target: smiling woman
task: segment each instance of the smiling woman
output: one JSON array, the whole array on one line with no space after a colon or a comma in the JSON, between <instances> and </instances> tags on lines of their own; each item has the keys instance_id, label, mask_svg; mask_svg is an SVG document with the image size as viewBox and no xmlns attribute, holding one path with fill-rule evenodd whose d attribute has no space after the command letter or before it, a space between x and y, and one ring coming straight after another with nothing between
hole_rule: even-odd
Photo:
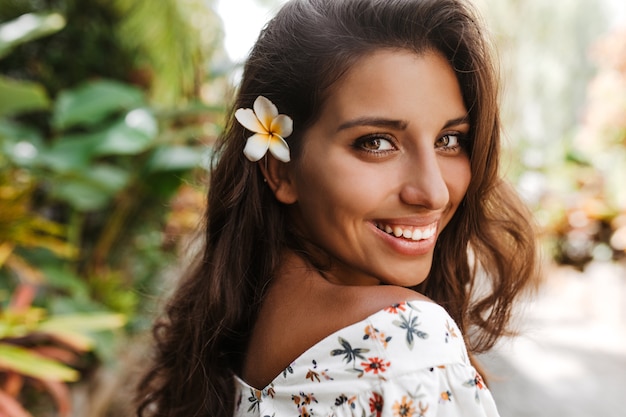
<instances>
[{"instance_id":1,"label":"smiling woman","mask_svg":"<svg viewBox=\"0 0 626 417\"><path fill-rule=\"evenodd\" d=\"M466 116L467 112L455 74L445 59L438 53L430 52L419 55L409 51L380 49L361 58L332 89L317 119L304 134L302 156L295 166L273 172L276 164L269 164L270 186L282 191L276 195L283 204L294 204L291 217L299 226L303 235L334 259L325 275L330 282L347 285L383 283L411 287L422 283L429 272L437 236L450 221L465 194L471 177L469 158L462 144L470 128Z\"/></svg>"},{"instance_id":2,"label":"smiling woman","mask_svg":"<svg viewBox=\"0 0 626 417\"><path fill-rule=\"evenodd\" d=\"M472 354L489 349L506 331L514 299L535 280L535 247L531 223L523 205L499 175L499 125L495 71L477 18L464 0L295 0L288 2L262 32L247 61L235 104L218 145L211 177L203 252L168 305L167 316L156 324L157 357L141 388L139 415L247 417L273 416L498 416L492 397L472 363Z\"/></svg>"}]
</instances>

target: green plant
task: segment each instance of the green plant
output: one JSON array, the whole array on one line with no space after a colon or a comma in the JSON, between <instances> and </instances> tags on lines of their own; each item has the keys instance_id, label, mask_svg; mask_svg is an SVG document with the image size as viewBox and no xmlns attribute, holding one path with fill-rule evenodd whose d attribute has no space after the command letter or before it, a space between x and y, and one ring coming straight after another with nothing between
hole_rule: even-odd
<instances>
[{"instance_id":1,"label":"green plant","mask_svg":"<svg viewBox=\"0 0 626 417\"><path fill-rule=\"evenodd\" d=\"M68 386L64 383L78 381L81 373L69 365L78 365L80 356L93 349L95 342L90 333L103 330L110 330L123 326L125 321L124 316L110 313L82 314L48 316L45 309L33 307L31 304L35 296L36 286L28 284L20 284L14 293L10 304L0 312L0 374L2 382L0 386L0 414L9 417L31 416L19 402L19 396L25 385L30 384L49 393L57 407L60 416L68 416L72 410Z\"/></svg>"},{"instance_id":2,"label":"green plant","mask_svg":"<svg viewBox=\"0 0 626 417\"><path fill-rule=\"evenodd\" d=\"M217 130L215 120L221 118L222 107L201 104L194 91L177 89L169 99L187 103L182 107L155 107L145 88L115 79L97 77L70 85L42 76L40 81L25 81L35 73L22 70L28 66L7 65L7 60L27 53L21 49L31 46L36 36L51 35L52 29L31 27L9 45L0 40L0 52L8 54L0 62L11 76L0 76L0 305L4 305L0 310L0 415L24 416L30 403L28 392L33 386L52 394L61 415L69 409L68 386L114 353L117 338L92 337L92 331L110 329L126 324L125 330L131 332L148 324L141 312L149 307L149 294L164 266L174 259L173 245L179 234L176 228L164 229L189 213L170 212L170 201L193 175ZM30 21L36 25L50 25L51 20L42 13ZM62 17L54 12L52 22L59 31ZM39 61L33 68L46 69L46 63Z\"/></svg>"},{"instance_id":3,"label":"green plant","mask_svg":"<svg viewBox=\"0 0 626 417\"><path fill-rule=\"evenodd\" d=\"M0 269L17 277L18 283L13 289L11 298L5 307L0 308L0 412L3 416L18 417L30 415L20 403L19 396L26 384L34 385L46 391L53 397L60 415L69 415L71 406L66 382L78 380L80 373L67 365L75 362L80 355L92 349L94 343L88 333L94 331L119 327L125 323L122 315L106 313L57 316L50 315L45 308L32 306L37 289L46 282L42 270L27 260L20 252L34 248L43 248L61 259L72 259L77 251L65 238L65 226L32 211L31 204L37 180L30 170L25 168L31 141L38 142L36 133L13 123L8 117L28 111L49 109L50 102L44 89L36 83L16 81L0 76L0 134L2 150L0 164ZM0 57L22 42L54 32L63 26L63 18L56 14L44 15L27 15L0 26L0 32L10 32L12 36L3 36L4 42L0 42ZM17 156L7 152L12 144L16 146Z\"/></svg>"}]
</instances>

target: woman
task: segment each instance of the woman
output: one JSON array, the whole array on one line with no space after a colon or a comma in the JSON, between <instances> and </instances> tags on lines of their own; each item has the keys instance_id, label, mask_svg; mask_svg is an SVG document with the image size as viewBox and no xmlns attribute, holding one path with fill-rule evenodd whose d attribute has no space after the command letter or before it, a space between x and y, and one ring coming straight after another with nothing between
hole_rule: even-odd
<instances>
[{"instance_id":1,"label":"woman","mask_svg":"<svg viewBox=\"0 0 626 417\"><path fill-rule=\"evenodd\" d=\"M203 253L168 305L166 318L155 327L158 351L153 367L141 386L139 415L172 416L338 416L497 415L492 398L470 363L465 341L471 354L488 350L507 330L513 300L535 279L535 247L529 218L518 198L499 176L499 126L495 72L479 21L464 0L294 0L286 4L262 32L247 61L234 109L219 142L211 175Z\"/></svg>"}]
</instances>

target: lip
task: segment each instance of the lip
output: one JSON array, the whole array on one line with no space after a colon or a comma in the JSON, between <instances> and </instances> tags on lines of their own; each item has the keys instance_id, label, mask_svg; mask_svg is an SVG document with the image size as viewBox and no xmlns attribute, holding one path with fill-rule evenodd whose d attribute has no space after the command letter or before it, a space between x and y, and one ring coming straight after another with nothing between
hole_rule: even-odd
<instances>
[{"instance_id":1,"label":"lip","mask_svg":"<svg viewBox=\"0 0 626 417\"><path fill-rule=\"evenodd\" d=\"M408 256L418 256L427 254L433 251L438 236L439 228L439 218L419 218L421 219L410 218L406 219L399 219L377 220L370 223L376 234L383 242L395 252L401 255ZM394 227L395 226L409 228L418 228L422 229L429 228L434 228L434 233L427 238L418 240L413 240L409 238L397 237L382 230L377 226L382 224Z\"/></svg>"}]
</instances>

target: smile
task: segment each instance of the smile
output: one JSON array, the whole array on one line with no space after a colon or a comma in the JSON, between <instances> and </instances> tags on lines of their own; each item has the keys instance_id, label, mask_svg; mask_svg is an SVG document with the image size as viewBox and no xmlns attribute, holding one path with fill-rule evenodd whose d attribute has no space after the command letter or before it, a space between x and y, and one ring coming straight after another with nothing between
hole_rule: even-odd
<instances>
[{"instance_id":1,"label":"smile","mask_svg":"<svg viewBox=\"0 0 626 417\"><path fill-rule=\"evenodd\" d=\"M405 225L392 225L380 223L375 223L377 228L397 238L402 238L417 241L430 239L435 235L437 228L437 223L433 223L424 227L420 227Z\"/></svg>"}]
</instances>

